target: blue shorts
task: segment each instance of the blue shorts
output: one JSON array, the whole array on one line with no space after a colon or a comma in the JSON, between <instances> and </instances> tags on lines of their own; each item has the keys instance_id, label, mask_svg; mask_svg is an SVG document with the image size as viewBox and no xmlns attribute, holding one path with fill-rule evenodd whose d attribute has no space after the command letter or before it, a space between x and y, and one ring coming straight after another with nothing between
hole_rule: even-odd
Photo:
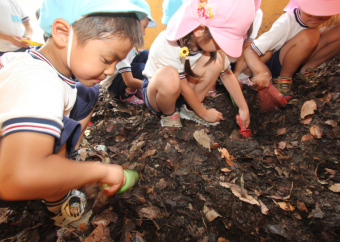
<instances>
[{"instance_id":1,"label":"blue shorts","mask_svg":"<svg viewBox=\"0 0 340 242\"><path fill-rule=\"evenodd\" d=\"M271 72L272 76L273 79L279 77L282 69L282 65L280 61L280 53L281 49L275 52L274 52L271 58L266 64L267 66ZM301 71L302 65L301 65L295 73L297 73Z\"/></svg>"},{"instance_id":2,"label":"blue shorts","mask_svg":"<svg viewBox=\"0 0 340 242\"><path fill-rule=\"evenodd\" d=\"M91 112L96 104L98 100L99 94L99 86L97 85L90 87L85 86L79 82L76 83L77 92L77 96L75 104L73 108L70 113L69 117L64 116L63 119L64 127L61 131L61 135L59 139L55 141L53 154L56 154L60 150L62 146L66 143L66 149L68 153L70 158L79 139L81 131L81 125L78 121L82 120L88 116Z\"/></svg>"},{"instance_id":3,"label":"blue shorts","mask_svg":"<svg viewBox=\"0 0 340 242\"><path fill-rule=\"evenodd\" d=\"M149 82L150 81L146 78L144 78L142 86L142 93L144 102L147 107L154 113L159 117L163 115L163 113L162 112L158 112L153 109L148 100L147 93L147 89ZM186 103L183 96L181 94L176 101L176 109L180 108L183 104L187 104Z\"/></svg>"}]
</instances>

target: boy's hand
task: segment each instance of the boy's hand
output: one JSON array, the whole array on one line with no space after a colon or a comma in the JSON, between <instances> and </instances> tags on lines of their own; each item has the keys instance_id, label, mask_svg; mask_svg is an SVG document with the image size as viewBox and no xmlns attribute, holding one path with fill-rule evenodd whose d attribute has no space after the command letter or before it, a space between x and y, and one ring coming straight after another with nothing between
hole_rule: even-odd
<instances>
[{"instance_id":1,"label":"boy's hand","mask_svg":"<svg viewBox=\"0 0 340 242\"><path fill-rule=\"evenodd\" d=\"M241 127L249 128L248 127L250 123L249 110L249 109L239 109L239 113L241 120Z\"/></svg>"},{"instance_id":2,"label":"boy's hand","mask_svg":"<svg viewBox=\"0 0 340 242\"><path fill-rule=\"evenodd\" d=\"M105 196L111 196L115 194L125 183L125 175L123 171L123 167L119 165L113 164L104 164L102 165L106 166L106 172L107 170L105 177L99 181L99 183L106 184L103 191L102 191Z\"/></svg>"},{"instance_id":3,"label":"boy's hand","mask_svg":"<svg viewBox=\"0 0 340 242\"><path fill-rule=\"evenodd\" d=\"M257 90L261 90L266 87L267 87L271 84L272 80L272 77L270 72L260 72L256 74L255 74L251 80L254 84L255 82L255 89Z\"/></svg>"},{"instance_id":4,"label":"boy's hand","mask_svg":"<svg viewBox=\"0 0 340 242\"><path fill-rule=\"evenodd\" d=\"M206 114L202 117L205 121L213 123L221 120L222 119L223 119L222 113L221 113L215 109L213 107L212 109L208 109L206 112Z\"/></svg>"},{"instance_id":5,"label":"boy's hand","mask_svg":"<svg viewBox=\"0 0 340 242\"><path fill-rule=\"evenodd\" d=\"M21 37L14 35L9 35L8 39L7 40L11 42L14 45L18 47L21 47L28 48L28 44L24 42L21 41Z\"/></svg>"}]
</instances>

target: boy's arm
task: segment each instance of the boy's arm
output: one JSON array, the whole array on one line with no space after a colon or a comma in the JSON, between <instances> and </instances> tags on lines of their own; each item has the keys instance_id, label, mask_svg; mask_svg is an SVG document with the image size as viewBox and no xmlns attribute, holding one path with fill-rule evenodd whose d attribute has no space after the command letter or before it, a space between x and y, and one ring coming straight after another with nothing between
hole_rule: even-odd
<instances>
[{"instance_id":1,"label":"boy's arm","mask_svg":"<svg viewBox=\"0 0 340 242\"><path fill-rule=\"evenodd\" d=\"M222 76L221 77L223 83L226 88L233 98L239 109L239 111L242 123L242 127L248 127L250 122L248 105L247 104L244 97L236 77L235 76L231 70L225 70L226 74Z\"/></svg>"},{"instance_id":2,"label":"boy's arm","mask_svg":"<svg viewBox=\"0 0 340 242\"><path fill-rule=\"evenodd\" d=\"M141 89L143 81L133 77L133 76L131 71L129 71L121 73L122 76L125 83L127 87L129 87L137 89Z\"/></svg>"},{"instance_id":3,"label":"boy's arm","mask_svg":"<svg viewBox=\"0 0 340 242\"><path fill-rule=\"evenodd\" d=\"M29 21L28 21L24 23L23 24L23 25L25 29L25 33L24 38L28 40L32 40L31 39L33 32L33 30L31 26Z\"/></svg>"},{"instance_id":4,"label":"boy's arm","mask_svg":"<svg viewBox=\"0 0 340 242\"><path fill-rule=\"evenodd\" d=\"M31 132L18 132L7 135L1 140L0 153L0 198L8 200L19 200L40 199L46 197L52 197L59 193L66 192L73 189L82 187L86 184L98 182L114 185L118 190L123 179L122 167L103 164L99 162L76 162L60 156L52 154L55 137L46 134Z\"/></svg>"},{"instance_id":5,"label":"boy's arm","mask_svg":"<svg viewBox=\"0 0 340 242\"><path fill-rule=\"evenodd\" d=\"M251 71L253 73L254 77L252 80L254 83L261 87L267 87L270 85L271 81L271 73L268 67L262 62L260 58L257 54L252 48L250 45L244 52L244 57L248 67Z\"/></svg>"}]
</instances>

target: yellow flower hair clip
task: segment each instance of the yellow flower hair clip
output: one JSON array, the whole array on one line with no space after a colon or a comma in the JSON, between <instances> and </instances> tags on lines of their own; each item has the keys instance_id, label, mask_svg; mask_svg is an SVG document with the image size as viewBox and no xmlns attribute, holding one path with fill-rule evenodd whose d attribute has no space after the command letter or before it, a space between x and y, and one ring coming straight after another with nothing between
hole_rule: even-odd
<instances>
[{"instance_id":1,"label":"yellow flower hair clip","mask_svg":"<svg viewBox=\"0 0 340 242\"><path fill-rule=\"evenodd\" d=\"M187 60L189 57L189 49L186 47L182 47L180 50L180 57L185 57Z\"/></svg>"}]
</instances>

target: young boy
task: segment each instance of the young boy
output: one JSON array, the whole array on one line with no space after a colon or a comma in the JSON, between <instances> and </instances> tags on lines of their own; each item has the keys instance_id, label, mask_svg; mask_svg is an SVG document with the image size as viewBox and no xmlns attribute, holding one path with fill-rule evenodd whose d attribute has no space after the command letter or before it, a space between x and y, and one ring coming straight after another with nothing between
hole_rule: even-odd
<instances>
[{"instance_id":1,"label":"young boy","mask_svg":"<svg viewBox=\"0 0 340 242\"><path fill-rule=\"evenodd\" d=\"M252 80L259 88L268 87L273 79L273 83L280 92L284 95L286 99L290 99L292 94L291 92L292 78L301 65L305 64L317 47L320 37L319 26L330 18L331 16L340 12L340 2L333 0L313 0L313 3L308 0L291 0L290 5L294 2L297 7L281 16L273 25L270 30L262 35L251 44L245 51L244 56L248 67L254 76Z\"/></svg>"},{"instance_id":2,"label":"young boy","mask_svg":"<svg viewBox=\"0 0 340 242\"><path fill-rule=\"evenodd\" d=\"M115 71L113 75L105 79L101 84L102 85L107 88L110 93L114 94L117 99L123 102L127 102L135 105L144 104L141 94L142 81L144 77L142 73L145 67L145 63L147 62L149 51L147 50L143 50L138 53L136 53L135 49L132 49L124 60L118 63L117 63ZM149 6L147 2L143 0L130 0L131 3L143 9L147 12L147 16L142 20L140 21L143 35L145 35L145 30L147 27L150 28L156 27L157 23L152 19L151 15L151 11Z\"/></svg>"},{"instance_id":3,"label":"young boy","mask_svg":"<svg viewBox=\"0 0 340 242\"><path fill-rule=\"evenodd\" d=\"M76 162L68 159L73 150L77 149L92 114L94 106L98 98L98 82L113 74L116 64L125 58L134 45L139 46L143 45L143 39L139 19L143 19L146 14L144 10L132 4L127 0L44 0L41 8L40 25L49 39L40 49L33 49L25 53L7 53L0 58L0 123L2 130L2 137L0 147L0 198L4 200L21 200L44 199L48 210L56 215L54 219L57 226L77 227L83 222L81 218L85 214L86 196L75 189L90 183L100 183L110 185L103 192L109 196L130 189L138 180L138 172L125 170L121 166L96 162Z\"/></svg>"}]
</instances>

